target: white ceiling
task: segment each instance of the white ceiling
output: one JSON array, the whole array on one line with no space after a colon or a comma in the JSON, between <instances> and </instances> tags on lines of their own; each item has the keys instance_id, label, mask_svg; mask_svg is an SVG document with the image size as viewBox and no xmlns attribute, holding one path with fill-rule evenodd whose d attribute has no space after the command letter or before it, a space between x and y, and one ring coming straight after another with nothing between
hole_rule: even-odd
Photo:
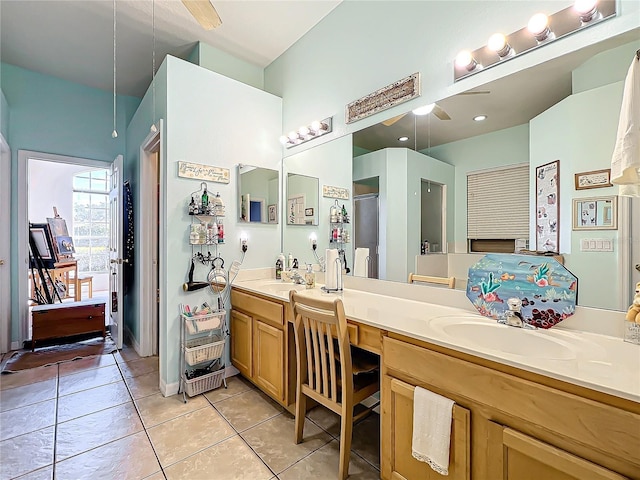
<instances>
[{"instance_id":1,"label":"white ceiling","mask_svg":"<svg viewBox=\"0 0 640 480\"><path fill-rule=\"evenodd\" d=\"M2 61L28 69L108 91L113 89L113 0L0 0L0 53ZM185 58L198 40L262 68L272 62L337 6L342 0L306 0L284 1L262 0L212 0L222 20L222 26L207 32L199 26L179 0L155 0L156 69L167 53ZM152 0L117 0L117 93L141 97L150 83L152 72L153 35L152 20Z\"/></svg>"}]
</instances>

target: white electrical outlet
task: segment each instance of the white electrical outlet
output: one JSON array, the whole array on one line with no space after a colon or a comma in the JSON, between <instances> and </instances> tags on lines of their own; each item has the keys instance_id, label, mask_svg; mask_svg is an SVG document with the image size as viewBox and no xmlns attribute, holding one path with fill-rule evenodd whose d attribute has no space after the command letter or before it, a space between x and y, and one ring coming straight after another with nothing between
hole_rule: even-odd
<instances>
[{"instance_id":1,"label":"white electrical outlet","mask_svg":"<svg viewBox=\"0 0 640 480\"><path fill-rule=\"evenodd\" d=\"M587 252L613 252L613 241L610 239L595 238L597 239L580 239L580 251Z\"/></svg>"}]
</instances>

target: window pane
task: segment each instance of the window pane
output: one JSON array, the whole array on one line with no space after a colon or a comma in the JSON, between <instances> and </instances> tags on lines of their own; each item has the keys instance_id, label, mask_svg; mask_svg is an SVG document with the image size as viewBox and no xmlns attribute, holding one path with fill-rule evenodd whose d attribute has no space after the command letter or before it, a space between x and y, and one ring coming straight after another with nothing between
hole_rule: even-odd
<instances>
[{"instance_id":1,"label":"window pane","mask_svg":"<svg viewBox=\"0 0 640 480\"><path fill-rule=\"evenodd\" d=\"M99 222L106 223L107 219L107 216L106 209L97 208L93 208L91 212L91 221L94 222Z\"/></svg>"},{"instance_id":2,"label":"window pane","mask_svg":"<svg viewBox=\"0 0 640 480\"><path fill-rule=\"evenodd\" d=\"M88 248L84 248L90 246L91 240L88 238L83 238L78 237L74 238L74 246L77 254L81 253L81 248L83 253L88 253Z\"/></svg>"},{"instance_id":3,"label":"window pane","mask_svg":"<svg viewBox=\"0 0 640 480\"><path fill-rule=\"evenodd\" d=\"M76 253L77 264L78 270L81 272L85 272L89 271L89 256L87 255L77 255Z\"/></svg>"},{"instance_id":4,"label":"window pane","mask_svg":"<svg viewBox=\"0 0 640 480\"><path fill-rule=\"evenodd\" d=\"M74 226L74 230L78 223L87 222L89 218L90 211L88 207L79 205L80 204L74 204L73 216Z\"/></svg>"},{"instance_id":5,"label":"window pane","mask_svg":"<svg viewBox=\"0 0 640 480\"><path fill-rule=\"evenodd\" d=\"M91 183L91 190L94 191L107 191L107 187L106 180L92 180Z\"/></svg>"},{"instance_id":6,"label":"window pane","mask_svg":"<svg viewBox=\"0 0 640 480\"><path fill-rule=\"evenodd\" d=\"M105 169L97 169L90 172L90 175L93 180L106 180L107 176L107 170Z\"/></svg>"},{"instance_id":7,"label":"window pane","mask_svg":"<svg viewBox=\"0 0 640 480\"><path fill-rule=\"evenodd\" d=\"M91 256L91 268L93 272L103 272L107 270L109 255L105 253L100 254Z\"/></svg>"},{"instance_id":8,"label":"window pane","mask_svg":"<svg viewBox=\"0 0 640 480\"><path fill-rule=\"evenodd\" d=\"M74 224L74 236L78 237L79 236L86 237L90 236L91 232L91 229L89 225L89 224L84 223L86 224Z\"/></svg>"},{"instance_id":9,"label":"window pane","mask_svg":"<svg viewBox=\"0 0 640 480\"><path fill-rule=\"evenodd\" d=\"M92 207L99 207L106 208L107 202L107 196L103 194L91 194L91 203Z\"/></svg>"},{"instance_id":10,"label":"window pane","mask_svg":"<svg viewBox=\"0 0 640 480\"><path fill-rule=\"evenodd\" d=\"M90 180L87 178L81 177L76 175L73 179L73 188L79 190L86 190L90 188Z\"/></svg>"},{"instance_id":11,"label":"window pane","mask_svg":"<svg viewBox=\"0 0 640 480\"><path fill-rule=\"evenodd\" d=\"M91 227L91 236L94 237L108 237L109 233L109 229L107 223L97 224L93 223Z\"/></svg>"},{"instance_id":12,"label":"window pane","mask_svg":"<svg viewBox=\"0 0 640 480\"><path fill-rule=\"evenodd\" d=\"M109 238L107 237L99 237L97 238L92 238L91 240L91 244L95 252L95 250L100 247L107 248L108 248L109 244Z\"/></svg>"},{"instance_id":13,"label":"window pane","mask_svg":"<svg viewBox=\"0 0 640 480\"><path fill-rule=\"evenodd\" d=\"M90 194L85 193L81 193L75 192L73 196L73 200L75 205L82 206L88 206L90 203Z\"/></svg>"}]
</instances>

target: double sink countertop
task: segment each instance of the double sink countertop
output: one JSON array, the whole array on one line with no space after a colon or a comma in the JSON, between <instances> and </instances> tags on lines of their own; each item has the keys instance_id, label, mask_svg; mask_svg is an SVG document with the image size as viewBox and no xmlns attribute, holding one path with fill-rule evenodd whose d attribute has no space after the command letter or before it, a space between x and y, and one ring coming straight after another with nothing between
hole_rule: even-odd
<instances>
[{"instance_id":1,"label":"double sink countertop","mask_svg":"<svg viewBox=\"0 0 640 480\"><path fill-rule=\"evenodd\" d=\"M460 306L460 293L436 287L405 285L400 288L424 289L430 302L370 292L348 287L340 294L324 293L318 284L314 289L270 279L236 280L234 287L283 301L289 301L289 291L293 289L307 295L328 298L340 297L343 301L346 317L353 321L535 373L640 403L640 346L624 342L621 338L577 330L556 327L546 330L528 330L503 325ZM459 303L455 306L447 306L440 303Z\"/></svg>"}]
</instances>

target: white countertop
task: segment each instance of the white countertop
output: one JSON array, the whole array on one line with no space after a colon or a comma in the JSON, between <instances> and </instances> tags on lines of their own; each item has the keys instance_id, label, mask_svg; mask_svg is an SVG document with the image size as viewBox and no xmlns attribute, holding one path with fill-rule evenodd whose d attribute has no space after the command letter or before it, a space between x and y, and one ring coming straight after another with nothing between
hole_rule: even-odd
<instances>
[{"instance_id":1,"label":"white countertop","mask_svg":"<svg viewBox=\"0 0 640 480\"><path fill-rule=\"evenodd\" d=\"M346 288L341 294L347 318L368 325L518 368L634 401L640 403L640 346L627 343L620 338L580 331L555 328L547 330L525 330L501 325L474 312L457 306L449 306ZM296 286L269 279L235 281L235 286L280 300L288 301L288 289ZM308 295L333 298L337 295L324 293L317 287L310 290L298 290ZM436 296L447 297L449 291L435 287L410 286L435 290Z\"/></svg>"}]
</instances>

